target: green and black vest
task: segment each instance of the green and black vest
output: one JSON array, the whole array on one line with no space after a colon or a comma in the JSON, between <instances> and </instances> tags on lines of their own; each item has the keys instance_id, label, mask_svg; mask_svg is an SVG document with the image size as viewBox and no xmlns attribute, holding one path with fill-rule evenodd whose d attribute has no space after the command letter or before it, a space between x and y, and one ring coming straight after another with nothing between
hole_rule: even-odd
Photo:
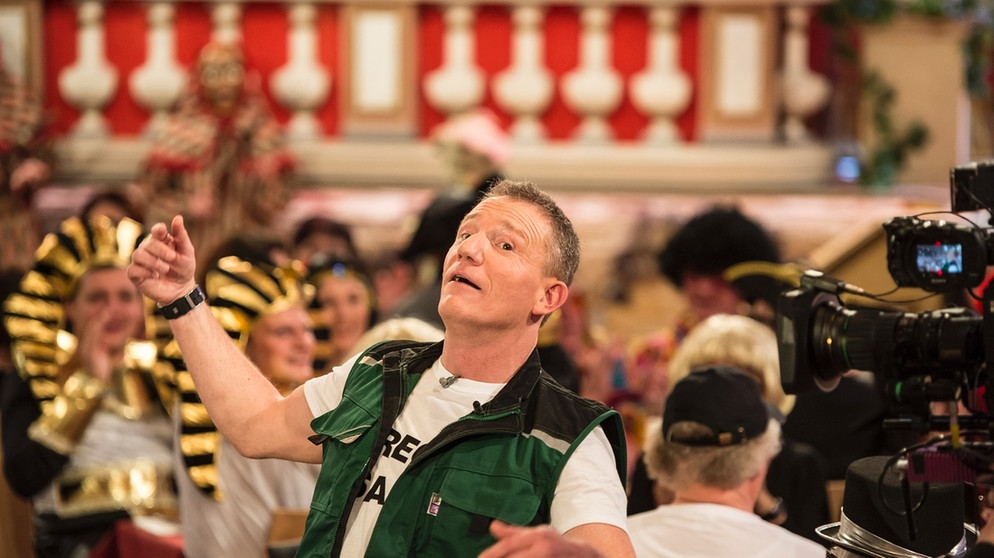
<instances>
[{"instance_id":1,"label":"green and black vest","mask_svg":"<svg viewBox=\"0 0 994 558\"><path fill-rule=\"evenodd\" d=\"M549 522L552 498L563 466L585 436L601 424L613 447L622 484L626 477L624 433L620 415L599 403L582 398L560 386L540 366L537 351L491 401L444 428L437 437L418 448L385 501L368 546L367 556L475 556L495 542L488 530L492 518L516 525L537 525ZM370 348L357 360L346 383L342 402L333 410L313 420L314 442L323 444L323 464L297 557L339 556L347 519L376 459L381 454L392 425L420 377L441 355L442 344L390 341Z\"/></svg>"}]
</instances>

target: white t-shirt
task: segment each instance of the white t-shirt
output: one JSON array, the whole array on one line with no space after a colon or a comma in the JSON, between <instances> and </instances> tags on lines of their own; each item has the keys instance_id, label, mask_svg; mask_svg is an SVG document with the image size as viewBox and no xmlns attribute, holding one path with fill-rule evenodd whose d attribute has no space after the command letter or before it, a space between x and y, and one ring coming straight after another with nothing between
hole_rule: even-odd
<instances>
[{"instance_id":1,"label":"white t-shirt","mask_svg":"<svg viewBox=\"0 0 994 558\"><path fill-rule=\"evenodd\" d=\"M824 558L825 547L762 519L755 514L724 505L703 504L675 504L659 506L655 509L629 517L629 533L638 558L708 558L720 556L734 556L738 558Z\"/></svg>"},{"instance_id":2,"label":"white t-shirt","mask_svg":"<svg viewBox=\"0 0 994 558\"><path fill-rule=\"evenodd\" d=\"M266 555L266 543L274 512L280 508L308 510L320 470L320 465L273 459L255 459L242 456L226 439L222 438L217 453L217 473L221 500L200 491L182 468L182 456L177 450L176 458L181 465L177 477L179 487L181 527L184 538L184 555L188 558L213 558L218 557L257 558Z\"/></svg>"},{"instance_id":3,"label":"white t-shirt","mask_svg":"<svg viewBox=\"0 0 994 558\"><path fill-rule=\"evenodd\" d=\"M433 439L444 427L471 412L475 402L485 403L491 400L505 384L486 383L460 378L447 388L441 386L440 379L452 376L437 360L429 371L424 373L395 422L389 442L393 447L386 458L382 453L371 471L371 479L349 518L342 556L360 556L364 554L382 505L391 487L406 467L411 456L419 446ZM552 527L562 533L579 525L591 523L603 523L626 529L626 494L617 472L613 451L602 428L598 427L585 438L564 467L555 491L550 512ZM335 408L340 402L347 377L356 359L352 358L331 373L305 382L305 396L312 413L316 418Z\"/></svg>"}]
</instances>

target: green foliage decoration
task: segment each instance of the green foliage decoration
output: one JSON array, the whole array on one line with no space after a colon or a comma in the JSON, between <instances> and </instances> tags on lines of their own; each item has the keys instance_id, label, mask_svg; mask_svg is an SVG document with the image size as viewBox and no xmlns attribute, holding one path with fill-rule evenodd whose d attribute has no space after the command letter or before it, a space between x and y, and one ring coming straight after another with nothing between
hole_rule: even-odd
<instances>
[{"instance_id":1,"label":"green foliage decoration","mask_svg":"<svg viewBox=\"0 0 994 558\"><path fill-rule=\"evenodd\" d=\"M991 52L994 47L994 0L834 0L822 7L821 18L834 32L834 52L848 63L855 63L857 56L852 39L855 26L886 25L901 13L938 21L957 20L968 23L969 29L963 45L964 82L971 95L991 101L991 93L988 81L991 68ZM866 152L860 159L861 173L860 182L865 186L879 186L893 184L910 153L925 146L929 137L928 129L917 119L900 128L894 123L892 113L896 93L877 71L863 69L860 92L869 105L869 114L876 139L873 149Z\"/></svg>"}]
</instances>

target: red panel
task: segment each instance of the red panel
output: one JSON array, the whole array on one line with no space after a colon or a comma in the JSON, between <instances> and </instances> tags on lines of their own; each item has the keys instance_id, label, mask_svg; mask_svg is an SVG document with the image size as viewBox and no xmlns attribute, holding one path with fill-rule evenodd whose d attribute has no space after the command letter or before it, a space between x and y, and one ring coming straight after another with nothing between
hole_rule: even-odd
<instances>
[{"instance_id":1,"label":"red panel","mask_svg":"<svg viewBox=\"0 0 994 558\"><path fill-rule=\"evenodd\" d=\"M338 58L340 34L338 24L339 20L337 8L327 8L319 4L318 15L316 23L318 39L317 45L319 62L327 69L331 78L331 86L328 99L325 105L319 108L316 115L323 129L324 133L330 136L337 136L339 123L337 109L339 102L339 93L341 86L340 69L341 65Z\"/></svg>"},{"instance_id":2,"label":"red panel","mask_svg":"<svg viewBox=\"0 0 994 558\"><path fill-rule=\"evenodd\" d=\"M188 68L192 67L196 60L200 51L210 41L212 30L210 15L207 4L180 2L175 4L176 8L175 29L176 54L179 62Z\"/></svg>"},{"instance_id":3,"label":"red panel","mask_svg":"<svg viewBox=\"0 0 994 558\"><path fill-rule=\"evenodd\" d=\"M63 135L78 117L79 113L61 98L58 87L58 74L64 68L70 65L76 56L76 25L75 8L71 2L44 2L45 82L45 101L50 114L52 134Z\"/></svg>"},{"instance_id":4,"label":"red panel","mask_svg":"<svg viewBox=\"0 0 994 558\"><path fill-rule=\"evenodd\" d=\"M695 134L698 91L696 86L699 82L699 70L698 66L699 50L699 11L696 7L682 10L679 29L680 39L680 67L687 76L692 86L691 99L685 112L677 118L676 122L684 140L691 143L697 139Z\"/></svg>"},{"instance_id":5,"label":"red panel","mask_svg":"<svg viewBox=\"0 0 994 558\"><path fill-rule=\"evenodd\" d=\"M508 67L511 62L512 50L512 28L510 7L502 6L494 6L481 8L477 13L475 25L476 64L483 69L486 81L483 105L493 111L505 128L509 126L513 119L501 110L495 102L491 90L494 76Z\"/></svg>"},{"instance_id":6,"label":"red panel","mask_svg":"<svg viewBox=\"0 0 994 558\"><path fill-rule=\"evenodd\" d=\"M569 110L563 102L558 86L562 75L576 67L578 62L578 49L580 32L579 15L576 9L572 7L556 6L547 11L545 22L545 42L546 64L555 77L556 89L550 107L543 119L548 137L553 140L570 138L580 122L580 118Z\"/></svg>"},{"instance_id":7,"label":"red panel","mask_svg":"<svg viewBox=\"0 0 994 558\"><path fill-rule=\"evenodd\" d=\"M281 106L273 99L270 89L269 79L274 72L286 63L287 57L288 24L287 11L289 4L247 4L243 10L242 23L243 50L245 54L246 68L255 74L256 79L260 79L263 93L269 101L274 114L280 122L285 123L289 117L289 112Z\"/></svg>"},{"instance_id":8,"label":"red panel","mask_svg":"<svg viewBox=\"0 0 994 558\"><path fill-rule=\"evenodd\" d=\"M444 13L440 6L421 6L419 13L419 48L420 58L417 76L418 84L423 83L424 76L430 72L439 68L443 62ZM420 116L420 134L426 137L432 129L444 120L444 115L432 107L427 101L419 84L418 96L418 104Z\"/></svg>"},{"instance_id":9,"label":"red panel","mask_svg":"<svg viewBox=\"0 0 994 558\"><path fill-rule=\"evenodd\" d=\"M621 141L638 141L648 124L648 118L639 112L632 103L629 91L629 86L633 75L644 70L647 63L648 34L647 9L631 7L615 11L611 32L613 48L612 65L620 74L624 91L622 101L617 111L610 117L609 121L614 131L615 139Z\"/></svg>"},{"instance_id":10,"label":"red panel","mask_svg":"<svg viewBox=\"0 0 994 558\"><path fill-rule=\"evenodd\" d=\"M146 29L146 4L137 2L118 2L109 5L105 13L105 29L104 34L107 58L111 66L116 67L118 80L116 93L104 111L113 135L136 135L140 134L148 118L148 112L134 101L129 90L128 79L132 72L146 60Z\"/></svg>"}]
</instances>

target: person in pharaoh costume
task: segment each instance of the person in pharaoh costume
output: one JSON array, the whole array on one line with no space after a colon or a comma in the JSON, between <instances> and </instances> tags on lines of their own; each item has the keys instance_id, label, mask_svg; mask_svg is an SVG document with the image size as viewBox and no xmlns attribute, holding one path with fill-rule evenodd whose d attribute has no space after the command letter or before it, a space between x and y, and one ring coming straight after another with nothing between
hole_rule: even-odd
<instances>
[{"instance_id":1,"label":"person in pharaoh costume","mask_svg":"<svg viewBox=\"0 0 994 558\"><path fill-rule=\"evenodd\" d=\"M147 156L139 181L147 198L146 222L156 222L180 214L184 215L194 243L203 255L211 254L222 241L239 232L254 226L266 226L286 205L293 191L294 159L286 147L282 128L271 113L255 79L246 73L245 62L241 50L231 43L211 42L202 49L195 65L189 91L169 117Z\"/></svg>"},{"instance_id":2,"label":"person in pharaoh costume","mask_svg":"<svg viewBox=\"0 0 994 558\"><path fill-rule=\"evenodd\" d=\"M46 121L41 103L12 75L4 69L0 62L0 234L5 240L0 246L0 269L16 268L27 269L34 263L34 252L40 242L39 227L36 216L32 209L32 201L36 190L46 182L50 176L53 157L44 134Z\"/></svg>"},{"instance_id":3,"label":"person in pharaoh costume","mask_svg":"<svg viewBox=\"0 0 994 558\"><path fill-rule=\"evenodd\" d=\"M244 457L218 432L200 400L176 343L167 343L165 352L180 389L181 408L174 415L180 418L179 437L176 444L185 474L177 475L180 497L180 520L184 541L184 555L190 558L207 558L225 556L261 556L265 554L276 517L289 511L285 517L296 517L308 509L319 472L319 465L275 459L252 459ZM315 337L308 305L313 296L313 287L303 281L303 266L292 263L284 267L228 255L215 260L205 274L205 294L216 317L245 355L284 396L314 376L312 360L315 349Z\"/></svg>"},{"instance_id":4,"label":"person in pharaoh costume","mask_svg":"<svg viewBox=\"0 0 994 558\"><path fill-rule=\"evenodd\" d=\"M146 327L155 304L143 297L127 278L126 265L143 231L139 224L126 218L116 226L105 216L86 223L75 217L63 222L59 231L45 236L36 261L4 304L4 323L10 335L16 371L0 373L0 409L5 475L14 492L33 502L36 555L47 557L78 556L94 547L117 521L128 518L175 518L177 512L172 470L172 426L165 409L171 393L169 382L155 372L159 348L146 338Z\"/></svg>"}]
</instances>

